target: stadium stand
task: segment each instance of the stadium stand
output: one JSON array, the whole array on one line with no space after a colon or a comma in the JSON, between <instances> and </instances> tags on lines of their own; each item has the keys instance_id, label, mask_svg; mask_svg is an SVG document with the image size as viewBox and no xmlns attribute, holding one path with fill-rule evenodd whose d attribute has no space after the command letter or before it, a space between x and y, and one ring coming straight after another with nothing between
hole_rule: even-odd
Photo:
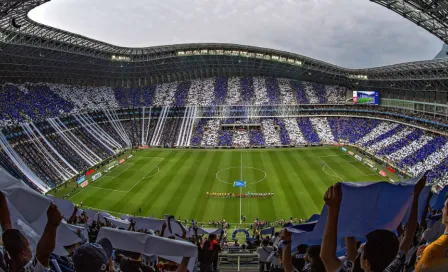
<instances>
[{"instance_id":1,"label":"stadium stand","mask_svg":"<svg viewBox=\"0 0 448 272\"><path fill-rule=\"evenodd\" d=\"M281 145L281 142L279 133L274 126L274 120L270 119L267 119L262 121L262 125L264 137L267 146L276 146Z\"/></svg>"},{"instance_id":2,"label":"stadium stand","mask_svg":"<svg viewBox=\"0 0 448 272\"><path fill-rule=\"evenodd\" d=\"M340 142L354 144L414 176L423 171L435 167L443 172L432 175L439 182L444 182L446 169L439 165L446 157L445 152L435 152L445 144L445 136L427 132L423 129L445 131L437 122L444 120L437 117L396 109L377 107L371 108L343 105L347 91L343 87L268 77L219 77L151 86L127 88L92 87L51 84L5 84L0 88L3 95L9 99L8 103L0 102L3 133L25 163L35 169L37 176L52 187L68 179L76 172L100 163L123 149L142 145L173 146L221 146L232 147L301 145ZM260 128L244 127L244 132L238 124L259 123ZM234 127L222 128L220 124L236 124ZM330 105L308 106L311 104L326 104ZM253 116L270 116L261 119ZM47 156L52 163L44 162ZM49 173L48 169L53 169L55 173ZM318 114L325 117L311 117ZM210 119L196 119L203 116ZM306 104L299 107L293 105Z\"/></svg>"},{"instance_id":3,"label":"stadium stand","mask_svg":"<svg viewBox=\"0 0 448 272\"><path fill-rule=\"evenodd\" d=\"M318 136L323 143L325 143L330 144L334 142L334 137L333 137L331 129L328 123L327 118L310 118L310 121Z\"/></svg>"},{"instance_id":4,"label":"stadium stand","mask_svg":"<svg viewBox=\"0 0 448 272\"><path fill-rule=\"evenodd\" d=\"M38 195L21 182L0 169L0 179L13 181L14 187L2 182L0 189L0 223L3 230L3 242L2 255L5 259L0 259L0 268L8 272L7 263L14 267L38 270L47 267L48 271L88 271L102 271L101 267L107 271L125 271L130 261L142 271L150 271L156 267L160 271L187 271L222 269L237 265L253 271L272 267L291 272L295 269L330 271L353 268L360 257L356 237L366 235L362 242L366 262L377 271L402 271L408 269L422 271L428 267L437 271L446 266L445 257L434 254L434 245L445 246L444 234L447 230L448 202L443 198L440 202L438 194L430 196L426 176L420 175L405 186L400 186L392 189L393 184L381 183L354 186L349 183L340 183L329 187L324 197L325 205L320 215L313 216L313 221L302 222L292 221L280 233L264 238L262 233L276 224L255 220L251 227L258 234L255 238L247 240L241 245L236 240L232 241L227 233L230 229L227 222L212 222L182 223L169 216L164 219L138 217L128 215L114 216L109 213L76 206L69 201L49 196ZM365 219L372 218L366 211L380 215L381 220L365 225ZM360 218L360 223L337 220L346 216ZM298 262L303 254L302 247L313 258ZM344 246L337 248L339 234L345 239ZM429 202L434 209L426 215L420 212L427 210ZM26 208L18 199L30 199ZM25 211L31 208L38 218ZM18 258L18 254L26 257L21 263ZM407 216L401 212L402 208L408 210ZM43 224L32 224L32 220L37 220ZM425 241L426 245L421 246L420 240ZM368 255L371 251L376 252L374 256ZM12 224L20 219L20 225ZM21 247L14 247L20 241Z\"/></svg>"}]
</instances>

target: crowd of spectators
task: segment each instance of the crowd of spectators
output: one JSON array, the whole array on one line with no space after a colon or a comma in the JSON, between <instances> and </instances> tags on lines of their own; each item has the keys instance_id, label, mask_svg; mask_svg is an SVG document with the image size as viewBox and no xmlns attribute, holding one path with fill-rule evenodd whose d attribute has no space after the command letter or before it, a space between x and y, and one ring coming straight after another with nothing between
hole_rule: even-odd
<instances>
[{"instance_id":1,"label":"crowd of spectators","mask_svg":"<svg viewBox=\"0 0 448 272\"><path fill-rule=\"evenodd\" d=\"M385 122L381 122L376 126L367 134L356 143L365 147L375 143L376 139L377 139L389 131L394 129L400 124L394 123Z\"/></svg>"},{"instance_id":2,"label":"crowd of spectators","mask_svg":"<svg viewBox=\"0 0 448 272\"><path fill-rule=\"evenodd\" d=\"M266 119L262 121L262 127L266 145L269 146L278 146L282 144L280 138L279 132L274 125L274 120L272 119Z\"/></svg>"},{"instance_id":3,"label":"crowd of spectators","mask_svg":"<svg viewBox=\"0 0 448 272\"><path fill-rule=\"evenodd\" d=\"M254 77L253 79L254 99L253 104L256 105L266 105L270 102L268 97L266 81L264 77ZM247 83L245 87L246 88L248 87Z\"/></svg>"},{"instance_id":4,"label":"crowd of spectators","mask_svg":"<svg viewBox=\"0 0 448 272\"><path fill-rule=\"evenodd\" d=\"M318 135L313 127L313 126L309 118L297 118L297 122L299 127L302 132L303 136L304 136L308 143L316 144L320 143L320 140Z\"/></svg>"},{"instance_id":5,"label":"crowd of spectators","mask_svg":"<svg viewBox=\"0 0 448 272\"><path fill-rule=\"evenodd\" d=\"M216 146L218 141L220 126L220 120L216 119L212 119L212 120L207 121L206 129L204 132L201 142L201 146Z\"/></svg>"},{"instance_id":6,"label":"crowd of spectators","mask_svg":"<svg viewBox=\"0 0 448 272\"><path fill-rule=\"evenodd\" d=\"M323 117L324 118L309 118L312 125L322 143L326 143L329 144L334 143L334 137L332 133L332 131L329 125L327 118Z\"/></svg>"},{"instance_id":7,"label":"crowd of spectators","mask_svg":"<svg viewBox=\"0 0 448 272\"><path fill-rule=\"evenodd\" d=\"M367 145L367 150L372 153L375 154L386 147L393 145L400 140L405 138L414 131L414 129L410 127L399 125L394 129L384 134L379 136L379 139L376 139L374 143L368 146Z\"/></svg>"},{"instance_id":8,"label":"crowd of spectators","mask_svg":"<svg viewBox=\"0 0 448 272\"><path fill-rule=\"evenodd\" d=\"M289 118L284 116L328 114L338 114L390 119L441 131L445 130L438 122L446 123L446 117L390 108L341 105L300 106L291 104L344 104L346 88L284 79L260 77L228 78L213 78L163 84L155 86L126 88L88 87L51 84L25 84L21 85L7 84L0 87L1 94L8 99L0 101L0 125L23 124L18 127L8 126L12 130L2 129L18 153L38 174L41 179L53 185L66 180L72 170L84 170L92 165L113 155L117 149L140 145L153 136L160 114L160 106L173 106L160 129L157 145L176 146L183 115L172 113L181 107L192 104L202 106L201 114L212 119L194 122L193 133L188 144L195 146L225 146L246 147L254 145L296 145L339 142L343 141L356 144L415 175L434 166L443 171L431 175L443 179L446 168L439 166L447 155L440 150L446 143L445 137L415 129L396 123L364 118L324 117ZM149 116L142 138L142 107L157 106ZM26 128L32 120L45 137L43 139L34 128ZM233 129L221 127L221 124L237 124ZM237 127L241 124L254 123L256 128L245 126ZM221 121L212 121L219 116L229 116ZM81 150L87 147L91 152L87 154ZM276 116L267 119L254 116ZM283 103L283 108L271 105ZM234 105L227 108L221 104Z\"/></svg>"},{"instance_id":9,"label":"crowd of spectators","mask_svg":"<svg viewBox=\"0 0 448 272\"><path fill-rule=\"evenodd\" d=\"M290 144L295 145L302 145L307 144L307 141L298 125L297 120L294 118L284 118L285 126L285 127L288 131L288 133L290 140Z\"/></svg>"},{"instance_id":10,"label":"crowd of spectators","mask_svg":"<svg viewBox=\"0 0 448 272\"><path fill-rule=\"evenodd\" d=\"M230 237L231 224L223 220L208 223L208 228L204 228L206 223L177 219L168 215L161 219L123 215L116 217L107 213L79 207L69 201L36 194L18 180L1 171L2 178L14 183L2 183L0 187L0 223L2 230L2 246L0 250L0 271L95 272L105 271L140 272L146 271L209 272L219 271L226 262L220 262L220 255L257 256L259 272L328 271L382 271L387 272L400 271L446 271L448 259L445 253L448 249L448 198L444 195L430 193L427 173L397 186L385 183L356 185L349 183L338 183L328 188L323 198L325 203L321 213L313 216L307 221L295 219L269 222L256 219L250 226L254 234L243 242ZM23 205L18 197L29 199L29 203ZM281 228L281 232L276 232L274 227ZM372 213L379 219L372 220Z\"/></svg>"}]
</instances>

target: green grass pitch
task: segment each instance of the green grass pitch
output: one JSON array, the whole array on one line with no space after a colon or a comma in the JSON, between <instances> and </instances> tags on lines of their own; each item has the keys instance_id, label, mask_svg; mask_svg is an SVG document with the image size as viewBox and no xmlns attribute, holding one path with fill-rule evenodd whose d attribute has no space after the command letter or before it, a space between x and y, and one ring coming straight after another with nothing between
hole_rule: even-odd
<instances>
[{"instance_id":1,"label":"green grass pitch","mask_svg":"<svg viewBox=\"0 0 448 272\"><path fill-rule=\"evenodd\" d=\"M238 223L241 214L247 217L248 222L252 222L255 217L265 220L289 219L290 217L305 218L321 211L323 204L323 195L328 187L339 181L380 181L385 179L346 153L335 147L310 147L312 148L224 150L197 150L153 149L139 151L130 159L85 188L72 195L69 199L76 203L83 202L83 206L106 211L115 214L128 214L140 216L154 216L160 218L165 214L172 214L183 219L203 221L225 219L229 222ZM233 182L240 179L246 181L247 186L241 189L243 193L252 192L262 193L267 192L274 192L274 197L263 199L246 199L206 198L206 192L230 192L239 193L240 188L233 188Z\"/></svg>"}]
</instances>

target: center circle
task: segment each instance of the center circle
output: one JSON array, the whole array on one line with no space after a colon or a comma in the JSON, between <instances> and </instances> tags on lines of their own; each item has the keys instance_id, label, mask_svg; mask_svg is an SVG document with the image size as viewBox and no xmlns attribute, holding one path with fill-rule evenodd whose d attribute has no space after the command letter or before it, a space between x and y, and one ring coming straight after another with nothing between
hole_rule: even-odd
<instances>
[{"instance_id":1,"label":"center circle","mask_svg":"<svg viewBox=\"0 0 448 272\"><path fill-rule=\"evenodd\" d=\"M246 181L247 184L255 184L260 182L266 179L267 177L267 173L264 171L260 169L254 167L246 166L241 166L243 167L237 166L239 167L230 167L219 170L216 174L216 179L217 179L222 182L228 184L234 184L234 182L235 180L230 181L226 181L220 178L219 174L225 171L228 171L232 169L242 169L240 168L247 169L253 169L257 171L257 172L261 172L263 175L264 176L260 179L256 181ZM243 181L245 181L244 179L243 177Z\"/></svg>"}]
</instances>

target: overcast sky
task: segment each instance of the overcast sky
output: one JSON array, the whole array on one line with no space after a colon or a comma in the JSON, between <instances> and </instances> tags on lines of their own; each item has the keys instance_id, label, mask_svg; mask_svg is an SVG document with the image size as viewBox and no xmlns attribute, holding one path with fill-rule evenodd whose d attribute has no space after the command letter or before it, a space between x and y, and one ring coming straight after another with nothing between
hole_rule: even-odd
<instances>
[{"instance_id":1,"label":"overcast sky","mask_svg":"<svg viewBox=\"0 0 448 272\"><path fill-rule=\"evenodd\" d=\"M271 48L300 54L345 67L352 68L365 68L412 61L432 59L442 47L442 42L426 31L391 11L367 0L126 0L53 0L31 11L30 16L35 21L83 35L119 46L138 47L184 43L212 42L233 43Z\"/></svg>"}]
</instances>

